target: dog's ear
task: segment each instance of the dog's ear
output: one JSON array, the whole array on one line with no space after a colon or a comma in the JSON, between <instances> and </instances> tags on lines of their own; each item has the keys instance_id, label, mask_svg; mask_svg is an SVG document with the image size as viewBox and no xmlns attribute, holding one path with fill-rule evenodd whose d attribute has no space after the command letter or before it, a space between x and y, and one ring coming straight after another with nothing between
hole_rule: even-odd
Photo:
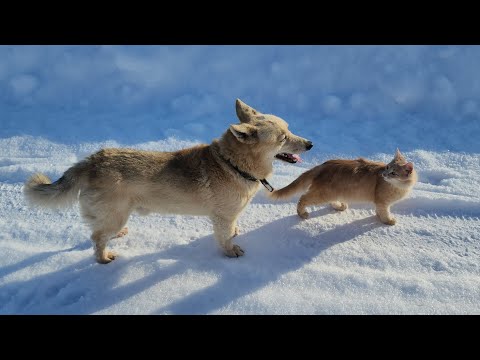
<instances>
[{"instance_id":1,"label":"dog's ear","mask_svg":"<svg viewBox=\"0 0 480 360\"><path fill-rule=\"evenodd\" d=\"M251 122L254 118L255 116L260 115L261 115L261 113L243 102L239 99L236 99L236 112L237 116L242 123L247 123Z\"/></svg>"},{"instance_id":2,"label":"dog's ear","mask_svg":"<svg viewBox=\"0 0 480 360\"><path fill-rule=\"evenodd\" d=\"M248 144L252 144L256 142L257 142L258 138L257 130L254 125L246 124L232 124L229 129L230 131L240 142Z\"/></svg>"}]
</instances>

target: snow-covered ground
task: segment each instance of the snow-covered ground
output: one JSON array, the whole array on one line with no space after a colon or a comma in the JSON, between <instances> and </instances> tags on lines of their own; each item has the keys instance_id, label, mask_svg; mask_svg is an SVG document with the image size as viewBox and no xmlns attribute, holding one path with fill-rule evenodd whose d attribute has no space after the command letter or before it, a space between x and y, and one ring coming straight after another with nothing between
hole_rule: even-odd
<instances>
[{"instance_id":1,"label":"snow-covered ground","mask_svg":"<svg viewBox=\"0 0 480 360\"><path fill-rule=\"evenodd\" d=\"M394 313L425 314L480 313L480 46L0 46L0 314L95 314L99 313L118 314L299 314ZM305 163L293 165L278 163L270 183L277 188L287 184L304 171L328 159L365 157L388 162L397 147L415 164L420 178L410 197L392 207L398 222L393 228L376 221L372 205L357 205L340 214L326 207L316 207L306 222L296 216L296 199L272 203L262 188L240 218L241 234L236 240L247 253L241 259L224 258L213 238L208 218L180 216L131 216L128 235L109 244L121 256L108 266L95 263L88 229L80 220L77 207L63 210L34 209L26 206L22 194L23 182L37 170L56 180L71 165L103 146L124 146L156 150L175 150L220 136L231 123L237 122L233 105L237 97L263 112L276 114L289 122L292 131L315 142L312 151L303 155Z\"/></svg>"},{"instance_id":2,"label":"snow-covered ground","mask_svg":"<svg viewBox=\"0 0 480 360\"><path fill-rule=\"evenodd\" d=\"M341 214L326 207L316 207L307 221L300 220L296 214L295 199L272 204L261 190L239 220L242 233L236 240L246 251L246 256L236 259L224 258L214 241L209 220L201 217L152 215L145 217L133 215L128 223L130 232L126 237L109 242L112 249L121 255L110 265L99 265L94 260L88 229L81 221L77 207L61 211L28 208L21 196L22 183L33 171L41 171L56 179L74 162L102 146L120 146L112 142L75 145L63 145L32 137L0 139L0 314L50 313L59 314L225 314L427 314L480 313L480 170L480 155L416 150L405 155L417 165L420 180L410 197L392 208L398 222L393 228L382 224L374 217L373 207L368 205L354 206ZM276 188L285 185L303 171L328 158L322 155L300 165L278 164L271 182ZM143 149L170 150L192 144L171 139L134 146ZM376 154L374 160L388 160L391 154Z\"/></svg>"}]
</instances>

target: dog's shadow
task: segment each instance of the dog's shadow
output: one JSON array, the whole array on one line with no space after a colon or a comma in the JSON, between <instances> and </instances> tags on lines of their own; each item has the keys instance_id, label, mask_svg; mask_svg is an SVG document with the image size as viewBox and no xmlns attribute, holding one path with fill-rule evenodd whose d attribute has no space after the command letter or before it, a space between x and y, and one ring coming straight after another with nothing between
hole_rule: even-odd
<instances>
[{"instance_id":1,"label":"dog's shadow","mask_svg":"<svg viewBox=\"0 0 480 360\"><path fill-rule=\"evenodd\" d=\"M329 230L314 234L308 231L310 225L316 221L321 221L321 215L332 213L330 209L325 208L311 213L312 219L304 222L296 214L275 220L247 233L240 234L234 241L246 250L245 257L231 259L224 257L216 245L212 235L202 237L187 244L174 246L161 252L127 258L122 257L108 265L98 265L90 258L53 272L22 282L11 283L3 290L5 295L21 302L13 304L11 298L8 306L0 299L0 313L20 312L25 313L82 313L91 314L116 306L112 311L129 312L121 310L123 302L133 302L135 297L148 290L153 302L156 296L166 297L165 286L154 289L156 285L176 275L182 276L186 273L213 273L218 280L213 284L179 297L168 305L155 309L141 309L131 312L162 314L206 314L220 310L238 299L264 287L285 274L303 267L325 250L337 244L351 240L358 236L383 225L373 216L341 225ZM125 275L135 269L149 269L148 273L138 279L122 285L122 280L129 277ZM26 300L28 292L38 299Z\"/></svg>"}]
</instances>

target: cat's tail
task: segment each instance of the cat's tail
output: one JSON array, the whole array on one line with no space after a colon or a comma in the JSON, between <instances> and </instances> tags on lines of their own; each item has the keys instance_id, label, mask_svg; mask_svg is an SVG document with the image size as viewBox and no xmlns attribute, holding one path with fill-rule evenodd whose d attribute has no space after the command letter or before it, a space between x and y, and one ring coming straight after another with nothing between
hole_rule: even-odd
<instances>
[{"instance_id":1,"label":"cat's tail","mask_svg":"<svg viewBox=\"0 0 480 360\"><path fill-rule=\"evenodd\" d=\"M48 177L40 173L35 174L25 183L23 191L26 199L30 205L33 205L54 208L71 205L76 201L83 181L83 167L84 163L80 162L66 171L61 178L52 183Z\"/></svg>"},{"instance_id":2,"label":"cat's tail","mask_svg":"<svg viewBox=\"0 0 480 360\"><path fill-rule=\"evenodd\" d=\"M302 174L295 180L291 183L282 189L276 190L268 194L271 198L276 200L288 198L294 195L299 192L307 190L310 186L313 180L317 175L319 171L319 166L314 168L307 171Z\"/></svg>"}]
</instances>

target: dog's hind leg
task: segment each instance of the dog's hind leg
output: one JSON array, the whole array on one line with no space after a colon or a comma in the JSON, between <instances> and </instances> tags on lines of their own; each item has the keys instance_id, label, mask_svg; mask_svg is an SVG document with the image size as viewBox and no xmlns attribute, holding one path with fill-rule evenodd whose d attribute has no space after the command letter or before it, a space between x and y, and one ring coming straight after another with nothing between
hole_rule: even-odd
<instances>
[{"instance_id":1,"label":"dog's hind leg","mask_svg":"<svg viewBox=\"0 0 480 360\"><path fill-rule=\"evenodd\" d=\"M109 240L115 238L126 235L128 229L124 227L130 214L131 209L126 202L107 202L107 207L105 202L85 192L80 198L80 205L83 218L89 223L93 231L91 237L94 244L94 250L96 259L98 263L106 264L115 259L116 255L112 252L106 250L106 246Z\"/></svg>"},{"instance_id":2,"label":"dog's hind leg","mask_svg":"<svg viewBox=\"0 0 480 360\"><path fill-rule=\"evenodd\" d=\"M106 250L106 246L109 240L115 238L119 237L119 233L125 235L125 230L124 226L128 219L129 215L129 211L117 211L110 212L108 217L103 221L94 223L94 230L91 236L91 238L94 243L94 249L97 262L103 264L107 264L116 258L116 254Z\"/></svg>"},{"instance_id":3,"label":"dog's hind leg","mask_svg":"<svg viewBox=\"0 0 480 360\"><path fill-rule=\"evenodd\" d=\"M228 219L218 216L212 216L211 219L213 224L214 230L214 236L225 254L229 257L238 257L244 255L244 251L237 245L233 243L233 239L238 233L238 227L236 223L236 218L232 219Z\"/></svg>"},{"instance_id":4,"label":"dog's hind leg","mask_svg":"<svg viewBox=\"0 0 480 360\"><path fill-rule=\"evenodd\" d=\"M94 249L95 255L97 262L102 264L106 264L110 262L116 258L116 254L110 251L107 251L106 248L108 241L111 237L111 232L107 229L98 230L93 232L91 238L94 243Z\"/></svg>"}]
</instances>

